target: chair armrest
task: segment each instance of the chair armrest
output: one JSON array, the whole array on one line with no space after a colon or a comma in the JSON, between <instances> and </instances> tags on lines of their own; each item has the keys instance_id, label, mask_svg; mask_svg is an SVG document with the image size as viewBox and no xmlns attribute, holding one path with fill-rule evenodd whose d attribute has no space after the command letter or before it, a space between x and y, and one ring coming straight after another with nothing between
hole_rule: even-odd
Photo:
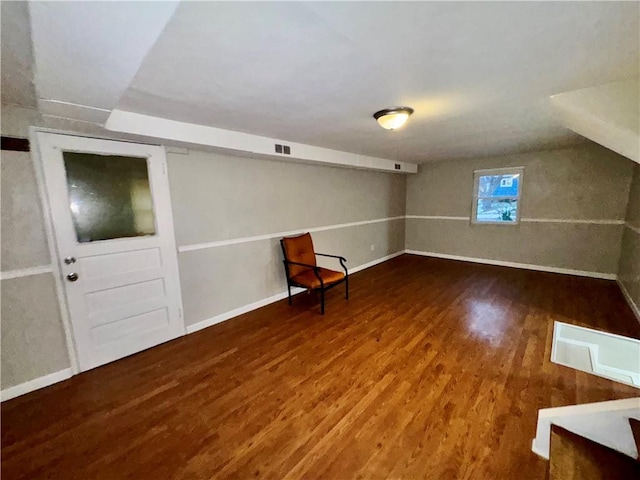
<instances>
[{"instance_id":1,"label":"chair armrest","mask_svg":"<svg viewBox=\"0 0 640 480\"><path fill-rule=\"evenodd\" d=\"M315 253L316 256L320 256L332 258L335 258L339 260L340 264L344 271L346 276L348 277L348 271L345 262L347 262L346 258L345 258L341 256L327 254L319 253Z\"/></svg>"},{"instance_id":2,"label":"chair armrest","mask_svg":"<svg viewBox=\"0 0 640 480\"><path fill-rule=\"evenodd\" d=\"M320 256L334 258L339 259L345 262L348 260L344 257L336 255L325 254L321 253L315 253L316 256Z\"/></svg>"}]
</instances>

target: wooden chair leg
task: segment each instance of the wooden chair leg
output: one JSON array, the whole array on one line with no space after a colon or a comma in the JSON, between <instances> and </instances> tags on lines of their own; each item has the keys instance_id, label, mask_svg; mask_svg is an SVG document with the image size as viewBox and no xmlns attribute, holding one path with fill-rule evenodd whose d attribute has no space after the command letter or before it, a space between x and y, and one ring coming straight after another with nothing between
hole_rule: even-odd
<instances>
[{"instance_id":1,"label":"wooden chair leg","mask_svg":"<svg viewBox=\"0 0 640 480\"><path fill-rule=\"evenodd\" d=\"M345 279L346 289L345 299L348 300L349 298L349 284L348 275Z\"/></svg>"},{"instance_id":2,"label":"wooden chair leg","mask_svg":"<svg viewBox=\"0 0 640 480\"><path fill-rule=\"evenodd\" d=\"M291 307L292 303L292 300L290 284L288 283L287 282L288 292L288 303Z\"/></svg>"},{"instance_id":3,"label":"wooden chair leg","mask_svg":"<svg viewBox=\"0 0 640 480\"><path fill-rule=\"evenodd\" d=\"M324 315L325 311L325 292L324 288L321 288L321 314Z\"/></svg>"}]
</instances>

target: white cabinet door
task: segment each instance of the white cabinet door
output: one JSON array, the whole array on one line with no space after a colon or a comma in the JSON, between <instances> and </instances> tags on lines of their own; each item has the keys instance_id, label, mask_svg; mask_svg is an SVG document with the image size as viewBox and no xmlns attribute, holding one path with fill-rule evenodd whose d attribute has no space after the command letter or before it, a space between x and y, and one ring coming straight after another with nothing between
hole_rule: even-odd
<instances>
[{"instance_id":1,"label":"white cabinet door","mask_svg":"<svg viewBox=\"0 0 640 480\"><path fill-rule=\"evenodd\" d=\"M175 338L184 334L178 269L165 155L162 147L38 132L37 137L54 232L57 243L57 252L80 370L87 370Z\"/></svg>"}]
</instances>

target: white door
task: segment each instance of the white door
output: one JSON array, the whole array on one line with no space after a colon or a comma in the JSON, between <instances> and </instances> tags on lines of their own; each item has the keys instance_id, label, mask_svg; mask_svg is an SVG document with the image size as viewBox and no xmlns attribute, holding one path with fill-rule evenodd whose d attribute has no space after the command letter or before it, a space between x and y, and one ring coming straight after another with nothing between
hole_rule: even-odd
<instances>
[{"instance_id":1,"label":"white door","mask_svg":"<svg viewBox=\"0 0 640 480\"><path fill-rule=\"evenodd\" d=\"M162 147L39 132L37 136L47 194L57 246L58 257L80 370L84 371L164 342L184 334L176 251L165 155Z\"/></svg>"}]
</instances>

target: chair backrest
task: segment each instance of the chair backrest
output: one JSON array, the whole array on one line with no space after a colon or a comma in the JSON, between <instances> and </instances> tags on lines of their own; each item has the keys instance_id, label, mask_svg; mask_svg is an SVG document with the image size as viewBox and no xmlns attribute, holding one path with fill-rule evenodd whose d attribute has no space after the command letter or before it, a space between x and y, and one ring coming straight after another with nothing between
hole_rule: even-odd
<instances>
[{"instance_id":1,"label":"chair backrest","mask_svg":"<svg viewBox=\"0 0 640 480\"><path fill-rule=\"evenodd\" d=\"M303 263L316 266L316 259L312 239L310 233L305 233L305 234L293 237L286 237L281 240L284 256L286 260L296 262ZM288 265L288 271L289 279L304 272L310 270L310 268L297 265Z\"/></svg>"}]
</instances>

